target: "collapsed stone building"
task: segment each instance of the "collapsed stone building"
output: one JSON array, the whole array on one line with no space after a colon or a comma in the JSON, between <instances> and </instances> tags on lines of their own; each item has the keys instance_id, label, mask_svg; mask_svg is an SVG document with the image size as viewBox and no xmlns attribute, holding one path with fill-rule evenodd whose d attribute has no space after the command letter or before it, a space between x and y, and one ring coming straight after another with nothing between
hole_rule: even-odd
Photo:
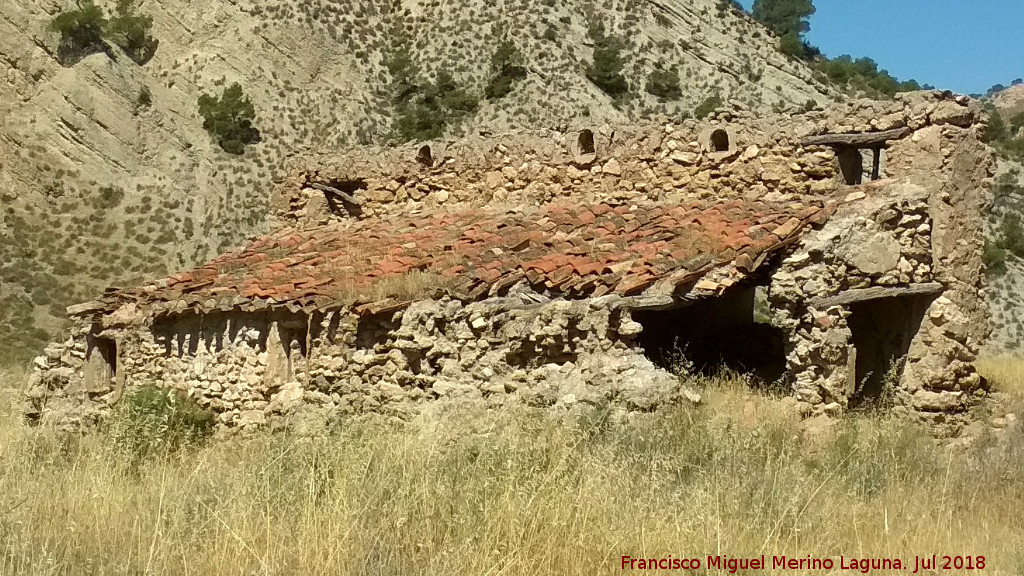
<instances>
[{"instance_id":1,"label":"collapsed stone building","mask_svg":"<svg viewBox=\"0 0 1024 576\"><path fill-rule=\"evenodd\" d=\"M271 196L273 232L197 268L132 289L110 288L99 300L67 308L76 326L68 341L52 344L35 362L29 417L47 423L98 419L133 386L152 385L180 390L216 412L223 426L258 427L304 409L327 417L368 412L410 416L427 400L467 397L494 405L517 401L537 406L614 403L628 410L649 411L667 402L698 399L670 372L676 367L708 372L724 365L787 388L805 414L836 413L885 396L907 413L935 423L956 422L986 390L972 363L988 331L984 305L982 216L994 163L981 139L985 118L976 102L946 92L902 94L890 102L857 101L803 115L756 118L737 110L668 125L582 126L557 131L470 136L454 141L357 151L299 161Z\"/></svg>"}]
</instances>

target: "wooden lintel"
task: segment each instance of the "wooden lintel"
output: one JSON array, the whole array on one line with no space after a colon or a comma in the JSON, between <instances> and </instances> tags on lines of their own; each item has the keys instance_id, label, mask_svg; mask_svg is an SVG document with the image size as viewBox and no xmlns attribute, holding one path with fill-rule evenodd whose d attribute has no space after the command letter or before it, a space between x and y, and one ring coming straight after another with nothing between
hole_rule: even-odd
<instances>
[{"instance_id":1,"label":"wooden lintel","mask_svg":"<svg viewBox=\"0 0 1024 576\"><path fill-rule=\"evenodd\" d=\"M801 141L802 146L824 145L836 147L873 148L884 146L886 142L906 137L911 131L908 127L879 132L857 133L834 133L808 137Z\"/></svg>"},{"instance_id":2,"label":"wooden lintel","mask_svg":"<svg viewBox=\"0 0 1024 576\"><path fill-rule=\"evenodd\" d=\"M351 204L358 204L357 199L353 196L334 187L318 183L310 183L306 186L327 193L332 194L345 201Z\"/></svg>"},{"instance_id":3,"label":"wooden lintel","mask_svg":"<svg viewBox=\"0 0 1024 576\"><path fill-rule=\"evenodd\" d=\"M944 289L943 285L936 282L921 283L895 287L875 287L849 290L834 296L823 298L812 299L809 303L811 307L822 310L835 306L843 306L861 302L885 298L940 294Z\"/></svg>"},{"instance_id":4,"label":"wooden lintel","mask_svg":"<svg viewBox=\"0 0 1024 576\"><path fill-rule=\"evenodd\" d=\"M85 314L106 310L108 307L106 303L99 301L93 301L85 303L71 306L66 308L67 315L74 316L87 315Z\"/></svg>"}]
</instances>

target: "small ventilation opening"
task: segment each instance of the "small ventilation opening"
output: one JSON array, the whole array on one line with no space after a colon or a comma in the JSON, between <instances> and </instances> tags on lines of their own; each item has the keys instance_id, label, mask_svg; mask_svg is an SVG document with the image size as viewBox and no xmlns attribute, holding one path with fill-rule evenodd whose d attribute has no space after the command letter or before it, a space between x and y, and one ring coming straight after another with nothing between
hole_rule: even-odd
<instances>
[{"instance_id":1,"label":"small ventilation opening","mask_svg":"<svg viewBox=\"0 0 1024 576\"><path fill-rule=\"evenodd\" d=\"M417 162L421 164L426 167L432 167L434 163L430 146L428 145L423 145L419 150L416 157Z\"/></svg>"},{"instance_id":2,"label":"small ventilation opening","mask_svg":"<svg viewBox=\"0 0 1024 576\"><path fill-rule=\"evenodd\" d=\"M363 316L359 318L356 329L355 344L356 349L375 350L377 346L385 344L391 332L398 329L401 324L401 318L389 313Z\"/></svg>"},{"instance_id":3,"label":"small ventilation opening","mask_svg":"<svg viewBox=\"0 0 1024 576\"><path fill-rule=\"evenodd\" d=\"M850 185L858 185L862 183L864 170L863 163L863 158L860 150L850 147L844 147L839 150L837 155L841 171L845 184Z\"/></svg>"},{"instance_id":4,"label":"small ventilation opening","mask_svg":"<svg viewBox=\"0 0 1024 576\"><path fill-rule=\"evenodd\" d=\"M705 375L713 375L725 369L751 375L760 383L766 385L773 384L783 376L786 364L784 331L770 324L754 322L755 287L739 287L731 289L719 297L705 299L678 309L655 311L636 311L632 318L644 327L639 340L646 356L657 365L671 371L686 369Z\"/></svg>"},{"instance_id":5,"label":"small ventilation opening","mask_svg":"<svg viewBox=\"0 0 1024 576\"><path fill-rule=\"evenodd\" d=\"M727 152L730 148L730 140L727 131L722 129L718 129L713 131L710 138L711 148L713 152Z\"/></svg>"},{"instance_id":6,"label":"small ventilation opening","mask_svg":"<svg viewBox=\"0 0 1024 576\"><path fill-rule=\"evenodd\" d=\"M934 295L883 298L855 303L850 306L851 315L847 319L855 351L854 393L851 399L851 407L859 407L876 403L886 395L890 396L902 378L906 357L913 339L918 331Z\"/></svg>"},{"instance_id":7,"label":"small ventilation opening","mask_svg":"<svg viewBox=\"0 0 1024 576\"><path fill-rule=\"evenodd\" d=\"M588 129L585 129L580 132L578 136L577 149L580 155L596 154L596 151L594 135L592 131Z\"/></svg>"},{"instance_id":8,"label":"small ventilation opening","mask_svg":"<svg viewBox=\"0 0 1024 576\"><path fill-rule=\"evenodd\" d=\"M363 213L358 203L360 194L368 188L365 180L359 179L357 180L333 180L325 185L317 186L320 190L324 192L328 207L332 214L345 217L358 217Z\"/></svg>"}]
</instances>

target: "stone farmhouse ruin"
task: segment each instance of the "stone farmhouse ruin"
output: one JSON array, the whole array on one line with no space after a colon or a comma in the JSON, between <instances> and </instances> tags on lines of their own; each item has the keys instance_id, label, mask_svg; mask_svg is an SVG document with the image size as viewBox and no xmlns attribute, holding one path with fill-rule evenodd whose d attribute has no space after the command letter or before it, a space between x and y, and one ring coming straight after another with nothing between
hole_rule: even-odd
<instances>
[{"instance_id":1,"label":"stone farmhouse ruin","mask_svg":"<svg viewBox=\"0 0 1024 576\"><path fill-rule=\"evenodd\" d=\"M947 93L921 91L888 102L854 101L826 111L758 118L736 111L670 125L576 126L558 131L487 135L302 160L272 194L273 232L199 267L137 288L110 289L97 300L67 309L77 325L66 342L52 344L35 362L29 417L44 423L96 420L134 386L153 385L181 390L216 412L223 426L260 427L302 411L330 417L371 412L407 417L432 400L450 398L559 407L610 402L626 410L649 411L667 402L698 400L670 371L676 365L709 372L724 365L787 388L804 414L837 413L888 394L904 412L933 423L956 423L985 393L986 385L971 365L987 330L984 300L982 219L994 163L981 139L985 118L976 102Z\"/></svg>"}]
</instances>

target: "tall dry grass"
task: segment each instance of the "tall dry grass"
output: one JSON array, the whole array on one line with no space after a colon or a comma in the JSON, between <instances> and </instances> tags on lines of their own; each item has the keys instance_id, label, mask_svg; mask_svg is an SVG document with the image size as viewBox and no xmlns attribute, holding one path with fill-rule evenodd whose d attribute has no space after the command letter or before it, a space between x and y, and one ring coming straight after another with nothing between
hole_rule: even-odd
<instances>
[{"instance_id":1,"label":"tall dry grass","mask_svg":"<svg viewBox=\"0 0 1024 576\"><path fill-rule=\"evenodd\" d=\"M981 374L988 379L994 390L1014 395L1018 397L1024 397L1024 352L1013 355L1009 354L1005 355L984 357L978 360L977 367Z\"/></svg>"},{"instance_id":2,"label":"tall dry grass","mask_svg":"<svg viewBox=\"0 0 1024 576\"><path fill-rule=\"evenodd\" d=\"M302 439L285 435L226 440L133 467L120 460L109 436L98 433L73 438L24 427L11 409L0 420L0 572L11 574L436 574L455 575L622 574L620 556L789 555L899 557L911 561L916 554L985 555L988 574L1022 574L1024 564L1024 456L1019 439L1009 447L963 455L945 450L912 426L880 417L848 419L811 443L795 417L774 399L750 393L735 379L722 378L707 383L705 405L617 421L602 409L574 416L519 410L492 412L457 408L407 425L368 421L348 423L324 439Z\"/></svg>"}]
</instances>

